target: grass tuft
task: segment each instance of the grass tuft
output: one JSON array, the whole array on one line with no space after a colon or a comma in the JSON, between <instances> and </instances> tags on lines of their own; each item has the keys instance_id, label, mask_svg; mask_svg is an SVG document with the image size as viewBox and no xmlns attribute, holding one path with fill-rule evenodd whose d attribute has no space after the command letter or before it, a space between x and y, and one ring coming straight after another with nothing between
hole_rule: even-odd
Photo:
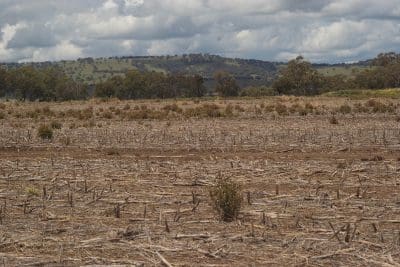
<instances>
[{"instance_id":1,"label":"grass tuft","mask_svg":"<svg viewBox=\"0 0 400 267\"><path fill-rule=\"evenodd\" d=\"M216 184L210 191L210 196L214 207L220 217L223 221L230 222L236 220L241 208L242 202L242 193L241 186L237 183L227 178L219 178Z\"/></svg>"},{"instance_id":2,"label":"grass tuft","mask_svg":"<svg viewBox=\"0 0 400 267\"><path fill-rule=\"evenodd\" d=\"M51 127L45 124L41 124L43 125L40 125L37 131L39 137L44 140L51 140L53 137L53 131Z\"/></svg>"}]
</instances>

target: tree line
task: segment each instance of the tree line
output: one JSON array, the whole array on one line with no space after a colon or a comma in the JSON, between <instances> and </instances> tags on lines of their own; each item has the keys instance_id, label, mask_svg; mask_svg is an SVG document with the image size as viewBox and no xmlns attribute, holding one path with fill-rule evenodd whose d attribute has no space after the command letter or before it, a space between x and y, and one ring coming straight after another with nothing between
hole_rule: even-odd
<instances>
[{"instance_id":1,"label":"tree line","mask_svg":"<svg viewBox=\"0 0 400 267\"><path fill-rule=\"evenodd\" d=\"M317 95L325 92L349 89L374 89L395 88L400 87L400 54L391 53L382 53L372 60L369 68L357 72L353 75L349 77L342 74L338 74L333 76L325 76L312 67L312 64L306 61L300 56L295 59L288 62L287 67L281 70L277 79L273 82L272 87L279 95L283 94L292 95Z\"/></svg>"},{"instance_id":2,"label":"tree line","mask_svg":"<svg viewBox=\"0 0 400 267\"><path fill-rule=\"evenodd\" d=\"M50 67L52 68L38 69L29 66L25 66L19 68L8 70L0 68L0 97L15 98L21 100L27 100L32 101L36 100L45 101L60 101L84 99L88 96L88 89L86 85L76 82L66 75L64 73L61 69Z\"/></svg>"},{"instance_id":3,"label":"tree line","mask_svg":"<svg viewBox=\"0 0 400 267\"><path fill-rule=\"evenodd\" d=\"M116 76L95 85L93 93L89 93L89 86L74 80L65 74L62 69L53 67L35 68L28 66L22 67L8 70L0 68L0 97L15 98L22 100L59 101L85 99L92 95L96 97L116 97L122 99L165 98L196 97L202 97L210 93L204 85L204 78L199 75L187 75L180 73L141 72L137 70L129 71L123 76ZM341 75L327 76L323 75L301 56L288 62L286 66L280 70L278 76L271 86L240 88L232 75L225 71L217 71L214 75L215 84L214 93L224 97L275 95L317 95L325 92L349 89L376 89L400 87L400 55L392 52L379 54L376 58L372 60L370 68L358 71L350 76Z\"/></svg>"},{"instance_id":4,"label":"tree line","mask_svg":"<svg viewBox=\"0 0 400 267\"><path fill-rule=\"evenodd\" d=\"M95 97L116 97L122 99L141 99L145 98L149 99L154 98L158 98L162 99L167 98L192 97L201 97L205 95L207 91L204 85L204 80L202 76L198 75L170 74L166 74L158 72L142 72L135 70L126 73L126 76L115 76L104 82L97 84L94 93Z\"/></svg>"}]
</instances>

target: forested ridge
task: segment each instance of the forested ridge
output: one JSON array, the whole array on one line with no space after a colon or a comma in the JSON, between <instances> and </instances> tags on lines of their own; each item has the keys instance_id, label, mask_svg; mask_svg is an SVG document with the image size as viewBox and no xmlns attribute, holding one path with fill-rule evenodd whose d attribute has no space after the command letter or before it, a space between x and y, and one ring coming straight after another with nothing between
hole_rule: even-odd
<instances>
[{"instance_id":1,"label":"forested ridge","mask_svg":"<svg viewBox=\"0 0 400 267\"><path fill-rule=\"evenodd\" d=\"M380 54L372 60L349 65L343 64L332 65L322 64L314 65L300 56L286 63L275 63L256 60L230 59L207 55L191 55L167 57L131 57L103 59L79 59L73 62L77 66L75 71L91 66L99 71L98 61L103 60L103 70L108 66L109 74L100 79L86 80L70 70L71 61L18 64L10 63L1 65L0 72L0 97L14 98L22 100L59 101L97 97L116 97L122 99L201 97L207 95L218 95L226 97L237 96L296 95L316 95L327 92L349 89L372 89L395 88L400 87L400 55L392 52ZM110 64L116 60L130 65L131 67ZM176 63L168 65L169 60Z\"/></svg>"}]
</instances>

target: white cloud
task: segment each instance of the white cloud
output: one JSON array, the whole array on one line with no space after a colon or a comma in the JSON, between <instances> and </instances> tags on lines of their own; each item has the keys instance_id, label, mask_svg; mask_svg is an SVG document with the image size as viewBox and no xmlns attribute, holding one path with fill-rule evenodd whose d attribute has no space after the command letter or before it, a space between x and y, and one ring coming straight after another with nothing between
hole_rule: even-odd
<instances>
[{"instance_id":1,"label":"white cloud","mask_svg":"<svg viewBox=\"0 0 400 267\"><path fill-rule=\"evenodd\" d=\"M102 7L103 9L107 10L114 9L118 8L118 5L112 0L108 0L106 1L105 1Z\"/></svg>"},{"instance_id":2,"label":"white cloud","mask_svg":"<svg viewBox=\"0 0 400 267\"><path fill-rule=\"evenodd\" d=\"M2 38L0 42L0 57L4 60L13 60L13 51L7 48L8 44L13 38L18 30L22 29L27 27L26 23L19 23L15 25L11 25L7 24L2 28L1 27Z\"/></svg>"},{"instance_id":3,"label":"white cloud","mask_svg":"<svg viewBox=\"0 0 400 267\"><path fill-rule=\"evenodd\" d=\"M362 22L349 21L345 20L341 20L330 24L325 26L321 26L311 30L308 36L304 39L302 47L304 51L326 51L338 49L348 48L352 48L360 46L364 40L364 34L368 29L366 27L366 23Z\"/></svg>"},{"instance_id":4,"label":"white cloud","mask_svg":"<svg viewBox=\"0 0 400 267\"><path fill-rule=\"evenodd\" d=\"M124 0L126 6L129 7L136 7L140 6L144 4L144 0Z\"/></svg>"},{"instance_id":5,"label":"white cloud","mask_svg":"<svg viewBox=\"0 0 400 267\"><path fill-rule=\"evenodd\" d=\"M83 56L81 48L73 44L69 41L62 41L62 42L53 47L49 49L44 48L34 49L31 50L32 57L30 57L19 60L21 62L37 61L60 60L64 60L75 59Z\"/></svg>"},{"instance_id":6,"label":"white cloud","mask_svg":"<svg viewBox=\"0 0 400 267\"><path fill-rule=\"evenodd\" d=\"M292 58L299 54L314 61L346 61L370 58L383 51L394 50L400 51L400 7L397 0L376 1L372 0L221 0L95 0L88 1L71 0L67 2L55 0L37 0L28 2L24 0L2 0L0 4L0 29L2 30L0 46L0 61L33 60L51 60L90 56L97 56L194 53L198 52L213 53L229 56L273 60L280 60Z\"/></svg>"}]
</instances>

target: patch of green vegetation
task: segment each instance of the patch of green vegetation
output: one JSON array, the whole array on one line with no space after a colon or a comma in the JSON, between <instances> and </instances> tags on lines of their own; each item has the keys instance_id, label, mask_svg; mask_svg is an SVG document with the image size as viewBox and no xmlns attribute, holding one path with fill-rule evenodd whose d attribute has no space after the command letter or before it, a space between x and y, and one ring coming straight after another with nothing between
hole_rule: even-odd
<instances>
[{"instance_id":1,"label":"patch of green vegetation","mask_svg":"<svg viewBox=\"0 0 400 267\"><path fill-rule=\"evenodd\" d=\"M334 97L346 97L354 99L364 99L376 97L377 98L391 98L395 99L400 98L400 88L392 88L392 89L370 90L343 90L325 93L323 96Z\"/></svg>"},{"instance_id":2,"label":"patch of green vegetation","mask_svg":"<svg viewBox=\"0 0 400 267\"><path fill-rule=\"evenodd\" d=\"M150 64L145 64L146 70L149 71L153 71L162 73L167 74L168 72L164 69L160 68Z\"/></svg>"},{"instance_id":3,"label":"patch of green vegetation","mask_svg":"<svg viewBox=\"0 0 400 267\"><path fill-rule=\"evenodd\" d=\"M237 183L229 179L225 178L219 178L215 186L210 189L210 195L214 208L217 212L223 221L230 222L236 220L241 209L242 203L242 193L241 186Z\"/></svg>"},{"instance_id":4,"label":"patch of green vegetation","mask_svg":"<svg viewBox=\"0 0 400 267\"><path fill-rule=\"evenodd\" d=\"M33 197L31 196L36 196L36 197L40 195L40 191L37 188L33 187L26 187L25 190L25 192L27 195Z\"/></svg>"},{"instance_id":5,"label":"patch of green vegetation","mask_svg":"<svg viewBox=\"0 0 400 267\"><path fill-rule=\"evenodd\" d=\"M367 66L329 66L325 67L321 67L317 68L317 71L321 74L328 76L343 75L347 77L354 77L357 73L367 69L371 69L373 67Z\"/></svg>"}]
</instances>

